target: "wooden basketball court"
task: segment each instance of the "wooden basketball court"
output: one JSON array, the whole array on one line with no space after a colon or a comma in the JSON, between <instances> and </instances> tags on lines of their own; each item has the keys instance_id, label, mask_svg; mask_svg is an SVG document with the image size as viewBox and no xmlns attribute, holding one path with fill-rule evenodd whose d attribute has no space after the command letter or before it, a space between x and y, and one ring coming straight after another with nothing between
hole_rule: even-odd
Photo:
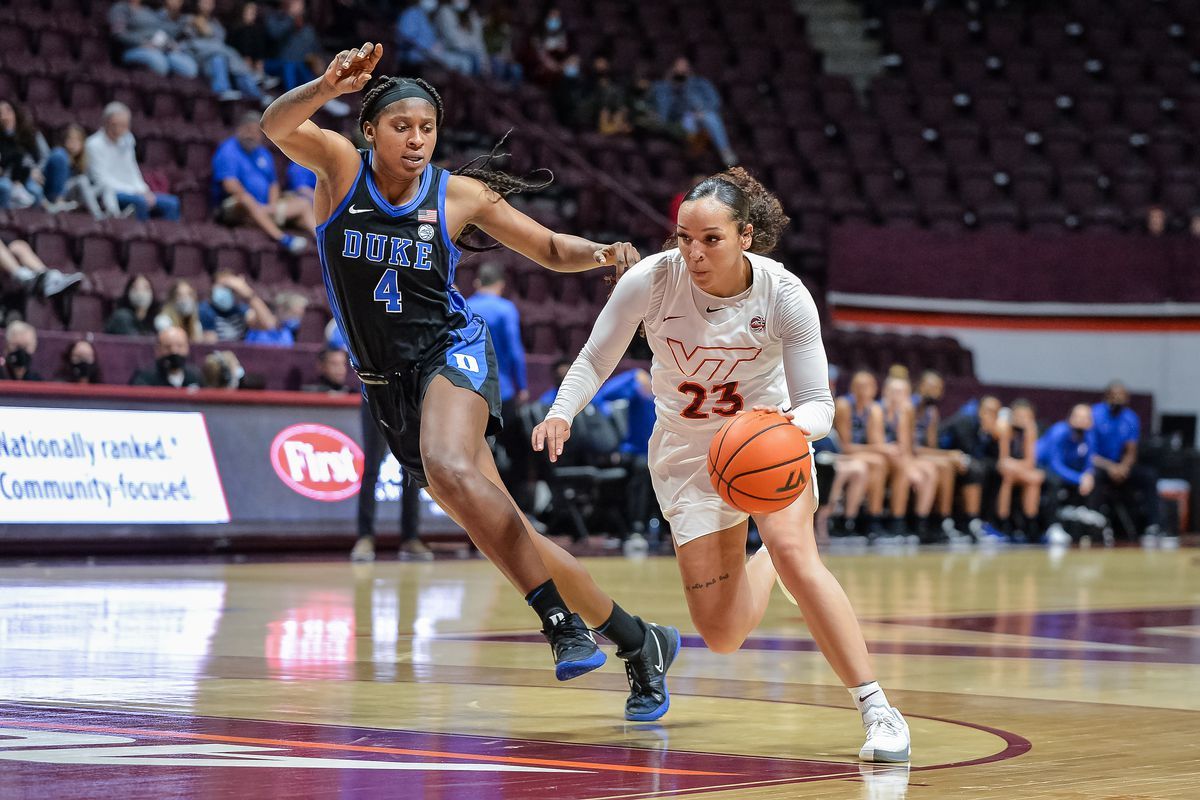
<instances>
[{"instance_id":1,"label":"wooden basketball court","mask_svg":"<svg viewBox=\"0 0 1200 800\"><path fill-rule=\"evenodd\" d=\"M1040 550L826 554L860 614L881 680L910 723L914 742L911 769L861 765L859 717L814 646L796 609L777 594L760 630L732 657L708 653L688 623L674 560L589 559L594 574L629 610L681 627L686 640L670 677L672 709L658 724L628 724L620 716L627 685L618 659L570 684L555 682L548 648L532 628L533 616L492 567L481 561L396 562L184 563L82 566L0 566L0 798L554 798L564 800L670 797L773 798L1200 798L1200 554L1186 550L1094 549L1056 553Z\"/></svg>"}]
</instances>

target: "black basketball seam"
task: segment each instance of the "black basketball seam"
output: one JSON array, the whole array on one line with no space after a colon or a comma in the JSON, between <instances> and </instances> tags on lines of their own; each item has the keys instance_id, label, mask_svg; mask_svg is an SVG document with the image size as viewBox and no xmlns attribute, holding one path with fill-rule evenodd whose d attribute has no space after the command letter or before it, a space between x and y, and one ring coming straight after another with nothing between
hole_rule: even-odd
<instances>
[{"instance_id":1,"label":"black basketball seam","mask_svg":"<svg viewBox=\"0 0 1200 800\"><path fill-rule=\"evenodd\" d=\"M718 469L718 474L723 473L724 468L728 466L740 451L748 445L755 439L768 431L778 427L790 425L791 423L785 422L774 424L757 432L744 441L729 457L723 466Z\"/></svg>"},{"instance_id":2,"label":"black basketball seam","mask_svg":"<svg viewBox=\"0 0 1200 800\"><path fill-rule=\"evenodd\" d=\"M806 452L800 456L790 459L787 461L738 474L729 479L728 482L731 483L741 477L748 475L766 471L802 460L810 456L809 452Z\"/></svg>"},{"instance_id":3,"label":"black basketball seam","mask_svg":"<svg viewBox=\"0 0 1200 800\"><path fill-rule=\"evenodd\" d=\"M752 499L774 502L781 502L786 501L790 502L795 500L803 490L803 488L800 493L789 498L787 497L763 497L749 493L731 486L729 490L731 492L736 492ZM807 488L807 484L805 484L805 488Z\"/></svg>"}]
</instances>

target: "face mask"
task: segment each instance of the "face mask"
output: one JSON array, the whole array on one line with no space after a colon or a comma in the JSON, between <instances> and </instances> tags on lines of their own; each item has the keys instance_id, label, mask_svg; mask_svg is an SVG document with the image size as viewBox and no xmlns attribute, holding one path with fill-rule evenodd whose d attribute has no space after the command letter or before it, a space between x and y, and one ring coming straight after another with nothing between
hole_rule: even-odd
<instances>
[{"instance_id":1,"label":"face mask","mask_svg":"<svg viewBox=\"0 0 1200 800\"><path fill-rule=\"evenodd\" d=\"M185 360L184 356L177 354L168 354L159 358L158 362L164 372L175 372L183 369L185 365Z\"/></svg>"},{"instance_id":2,"label":"face mask","mask_svg":"<svg viewBox=\"0 0 1200 800\"><path fill-rule=\"evenodd\" d=\"M95 371L95 365L90 362L71 362L71 374L74 381L91 380Z\"/></svg>"},{"instance_id":3,"label":"face mask","mask_svg":"<svg viewBox=\"0 0 1200 800\"><path fill-rule=\"evenodd\" d=\"M235 304L235 298L232 290L225 286L215 286L212 291L212 303L215 308L222 312L227 312L233 309Z\"/></svg>"},{"instance_id":4,"label":"face mask","mask_svg":"<svg viewBox=\"0 0 1200 800\"><path fill-rule=\"evenodd\" d=\"M5 359L6 365L12 369L29 369L32 359L31 354L23 348L18 348L7 355Z\"/></svg>"},{"instance_id":5,"label":"face mask","mask_svg":"<svg viewBox=\"0 0 1200 800\"><path fill-rule=\"evenodd\" d=\"M196 312L196 305L195 301L189 298L181 298L175 302L175 307L180 316L185 317L190 317Z\"/></svg>"},{"instance_id":6,"label":"face mask","mask_svg":"<svg viewBox=\"0 0 1200 800\"><path fill-rule=\"evenodd\" d=\"M553 17L546 20L545 27L548 32L554 33L559 31L562 26L562 20L558 17Z\"/></svg>"},{"instance_id":7,"label":"face mask","mask_svg":"<svg viewBox=\"0 0 1200 800\"><path fill-rule=\"evenodd\" d=\"M467 11L470 7L470 0L454 0L453 5L454 10L461 13Z\"/></svg>"},{"instance_id":8,"label":"face mask","mask_svg":"<svg viewBox=\"0 0 1200 800\"><path fill-rule=\"evenodd\" d=\"M1086 429L1081 428L1071 427L1072 433L1075 438L1081 438L1086 435Z\"/></svg>"},{"instance_id":9,"label":"face mask","mask_svg":"<svg viewBox=\"0 0 1200 800\"><path fill-rule=\"evenodd\" d=\"M1109 403L1108 405L1111 413L1114 415L1119 415L1123 411L1126 406L1125 404L1113 403Z\"/></svg>"},{"instance_id":10,"label":"face mask","mask_svg":"<svg viewBox=\"0 0 1200 800\"><path fill-rule=\"evenodd\" d=\"M288 320L283 320L281 324L282 327L290 331L294 334L297 333L301 323L300 319L290 319Z\"/></svg>"},{"instance_id":11,"label":"face mask","mask_svg":"<svg viewBox=\"0 0 1200 800\"><path fill-rule=\"evenodd\" d=\"M687 79L687 73L677 72L672 75L674 81L680 84L684 83Z\"/></svg>"},{"instance_id":12,"label":"face mask","mask_svg":"<svg viewBox=\"0 0 1200 800\"><path fill-rule=\"evenodd\" d=\"M153 296L150 291L140 290L134 290L129 293L129 301L132 307L140 311L143 311L149 308L153 301Z\"/></svg>"},{"instance_id":13,"label":"face mask","mask_svg":"<svg viewBox=\"0 0 1200 800\"><path fill-rule=\"evenodd\" d=\"M573 78L578 76L580 72L579 65L569 64L563 67L563 73L564 77Z\"/></svg>"},{"instance_id":14,"label":"face mask","mask_svg":"<svg viewBox=\"0 0 1200 800\"><path fill-rule=\"evenodd\" d=\"M438 0L421 0L420 8L427 13L432 13L437 10L438 4Z\"/></svg>"},{"instance_id":15,"label":"face mask","mask_svg":"<svg viewBox=\"0 0 1200 800\"><path fill-rule=\"evenodd\" d=\"M934 397L930 396L922 396L921 402L923 406L934 406L938 404L938 399Z\"/></svg>"}]
</instances>

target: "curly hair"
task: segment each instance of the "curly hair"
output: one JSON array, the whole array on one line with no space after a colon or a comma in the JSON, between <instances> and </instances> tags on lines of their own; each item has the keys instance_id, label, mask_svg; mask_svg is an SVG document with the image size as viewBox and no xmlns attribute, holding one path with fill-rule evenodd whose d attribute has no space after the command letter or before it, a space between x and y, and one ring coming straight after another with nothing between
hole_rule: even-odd
<instances>
[{"instance_id":1,"label":"curly hair","mask_svg":"<svg viewBox=\"0 0 1200 800\"><path fill-rule=\"evenodd\" d=\"M539 191L550 185L554 179L553 172L548 169L535 170L532 174L544 173L548 176L545 180L537 181L513 175L490 167L492 163L509 155L499 151L509 136L510 129L489 152L479 155L453 171L452 174L479 180L501 199L513 194ZM358 121L360 132L367 121L374 124L384 109L376 107L381 96L391 88L409 83L417 85L433 99L436 115L436 124L440 127L444 117L444 105L441 96L432 85L420 78L402 78L386 76L378 76L369 83L370 87L364 95ZM468 225L458 234L456 243L461 249L472 252L483 252L499 247L497 243L479 245L467 243L466 238L478 230L474 225Z\"/></svg>"},{"instance_id":2,"label":"curly hair","mask_svg":"<svg viewBox=\"0 0 1200 800\"><path fill-rule=\"evenodd\" d=\"M702 181L685 195L684 202L712 197L730 209L733 220L740 230L748 224L753 226L752 241L748 251L758 254L767 254L774 250L784 229L790 221L779 200L743 167L734 167ZM668 249L677 245L672 236L664 246Z\"/></svg>"}]
</instances>

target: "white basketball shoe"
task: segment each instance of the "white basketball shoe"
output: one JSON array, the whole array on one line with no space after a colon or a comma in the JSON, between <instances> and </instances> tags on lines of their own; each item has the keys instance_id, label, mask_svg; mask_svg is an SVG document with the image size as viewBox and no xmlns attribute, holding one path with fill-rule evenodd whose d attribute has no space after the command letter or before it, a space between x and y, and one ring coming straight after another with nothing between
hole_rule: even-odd
<instances>
[{"instance_id":1,"label":"white basketball shoe","mask_svg":"<svg viewBox=\"0 0 1200 800\"><path fill-rule=\"evenodd\" d=\"M866 740L859 754L860 759L867 762L902 763L910 761L910 734L908 725L898 709L881 705L868 707L863 716L863 725L866 732Z\"/></svg>"}]
</instances>

